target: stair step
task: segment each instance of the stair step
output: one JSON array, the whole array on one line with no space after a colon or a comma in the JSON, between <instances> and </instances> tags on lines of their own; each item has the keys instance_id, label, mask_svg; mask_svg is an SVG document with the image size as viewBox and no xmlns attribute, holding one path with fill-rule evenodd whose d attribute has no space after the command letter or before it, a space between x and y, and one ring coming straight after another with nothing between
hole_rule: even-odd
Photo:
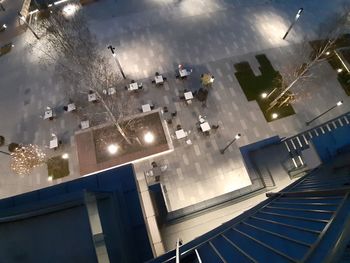
<instances>
[{"instance_id":1,"label":"stair step","mask_svg":"<svg viewBox=\"0 0 350 263\"><path fill-rule=\"evenodd\" d=\"M247 235L238 230L231 229L227 231L226 230L225 235L226 237L236 243L240 244L240 248L248 254L253 255L255 260L259 262L290 262L288 259L275 252L269 248L261 244L261 242L258 242ZM212 261L210 262L214 262L216 261Z\"/></svg>"},{"instance_id":2,"label":"stair step","mask_svg":"<svg viewBox=\"0 0 350 263\"><path fill-rule=\"evenodd\" d=\"M239 243L237 244L234 243L230 240L224 236L220 235L215 238L211 241L212 243L223 258L228 262L251 262L251 260L244 254L237 249L238 246L239 248Z\"/></svg>"},{"instance_id":3,"label":"stair step","mask_svg":"<svg viewBox=\"0 0 350 263\"><path fill-rule=\"evenodd\" d=\"M243 223L236 226L236 229L273 248L283 253L288 256L297 260L301 260L301 258L307 251L309 247L292 241L288 239L282 237L271 233L255 227ZM299 255L300 258L295 258L296 255Z\"/></svg>"},{"instance_id":4,"label":"stair step","mask_svg":"<svg viewBox=\"0 0 350 263\"><path fill-rule=\"evenodd\" d=\"M197 249L199 254L202 259L206 259L207 262L223 262L219 256L218 256L214 250L210 245L209 243L205 243Z\"/></svg>"},{"instance_id":5,"label":"stair step","mask_svg":"<svg viewBox=\"0 0 350 263\"><path fill-rule=\"evenodd\" d=\"M318 235L319 234L310 232L295 228L296 227L287 224L283 225L284 224L272 223L275 222L271 220L270 222L255 218L250 218L246 221L249 223L257 226L264 229L275 232L282 235L311 244L315 242L317 239Z\"/></svg>"}]
</instances>

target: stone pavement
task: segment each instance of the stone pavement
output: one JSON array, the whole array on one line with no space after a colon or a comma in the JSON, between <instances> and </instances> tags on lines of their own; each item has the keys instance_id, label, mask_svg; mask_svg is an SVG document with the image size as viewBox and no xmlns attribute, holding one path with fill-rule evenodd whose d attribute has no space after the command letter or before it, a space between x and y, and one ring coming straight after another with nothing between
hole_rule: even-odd
<instances>
[{"instance_id":1,"label":"stone pavement","mask_svg":"<svg viewBox=\"0 0 350 263\"><path fill-rule=\"evenodd\" d=\"M193 64L200 64L225 58L276 47L285 46L315 37L321 23L330 16L342 1L280 1L255 1L191 0L175 1L169 0L149 1L147 7L129 1L115 1L109 0L104 3L109 7L107 13L104 6L92 5L87 8L87 12L91 18L91 29L95 32L103 50L107 45L112 44L116 47L119 58L126 74L134 78L140 78L147 77L155 71L171 71L178 62ZM286 41L281 39L294 17L296 12L301 6L305 7L303 14L291 31ZM127 14L118 10L126 10Z\"/></svg>"},{"instance_id":2,"label":"stone pavement","mask_svg":"<svg viewBox=\"0 0 350 263\"><path fill-rule=\"evenodd\" d=\"M205 213L200 213L184 220L180 220L177 222L163 226L161 230L162 240L166 251L174 249L174 245L176 242L177 238L181 238L185 244L186 243L201 235L202 235L228 221L266 199L265 193L246 199L233 201L218 207L210 211L206 211ZM260 170L268 168L271 172L276 185L272 191L277 192L287 186L296 179L291 180L288 174L284 170L281 164L285 155L284 152L283 145L274 145L254 152L254 156L253 158Z\"/></svg>"},{"instance_id":3,"label":"stone pavement","mask_svg":"<svg viewBox=\"0 0 350 263\"><path fill-rule=\"evenodd\" d=\"M275 68L279 69L294 56L294 44L300 41L303 34L314 35L321 20L333 12L341 1L324 1L315 3L311 1L275 1L270 5L263 1L193 1L185 0L176 2L170 1L124 1L101 0L83 9L90 15L91 28L96 33L103 52L109 52L105 46L112 42L117 48L121 63L128 77L142 80L145 84L145 90L140 102L152 100L159 106L175 107L178 111L178 121L187 130L192 130L190 135L194 145L177 144L173 153L159 157L169 164L169 173L160 180L167 186L170 208L174 209L188 205L202 199L240 187L248 183L237 147L274 135L289 136L305 128L302 124L343 97L345 103L342 107L333 111L322 120L327 119L349 110L349 99L337 83L335 74L326 63L314 70L322 72L308 86L309 96L295 104L296 115L267 124L255 102L247 102L234 76L233 63L246 60L255 65L254 54L265 52ZM49 155L58 155L64 152L70 153L71 176L52 182L47 181L46 168L40 167L27 177L16 177L8 170L8 156L1 155L0 197L7 196L78 178L75 150L72 136L78 128L78 117L62 112L62 107L66 101L62 89L64 82L56 76L52 67L42 67L38 53L26 50L27 41L34 41L29 31L15 39L15 49L0 59L1 90L0 107L0 132L9 142L36 143L43 147L48 146L51 132L57 134L64 141L64 147L56 152L48 151ZM197 103L187 106L180 103L177 98L184 88L197 89L199 74L210 71L216 78L208 99L208 108L203 108ZM220 125L219 131L208 137L204 137L194 128L197 114L206 115L209 122ZM178 63L186 63L194 68L194 73L184 85L174 79L174 71ZM288 37L288 41L283 42L281 38L301 3L305 8L303 16ZM168 76L169 82L163 89L158 90L150 84L150 78L156 70ZM58 118L50 123L40 118L46 105L58 109ZM218 150L231 140L238 131L245 135L222 156ZM143 169L149 166L149 161L136 163L136 171L143 174ZM324 7L316 9L314 5ZM192 189L193 182L197 186Z\"/></svg>"},{"instance_id":4,"label":"stone pavement","mask_svg":"<svg viewBox=\"0 0 350 263\"><path fill-rule=\"evenodd\" d=\"M3 0L2 2L2 6L3 6L5 10L4 11L1 7L0 10L0 28L3 24L7 24L7 28L4 32L0 32L0 47L10 42L9 39L16 35L20 34L23 30L23 27L18 27L19 23L19 19L17 13L21 10L22 6L23 0Z\"/></svg>"},{"instance_id":5,"label":"stone pavement","mask_svg":"<svg viewBox=\"0 0 350 263\"><path fill-rule=\"evenodd\" d=\"M172 211L243 187L250 184L239 152L238 147L276 135L283 137L288 137L307 128L304 123L318 112L323 111L340 99L345 99L344 107L335 110L320 121L336 116L343 112L350 110L349 99L335 80L335 74L329 65L325 64L315 69L317 75L325 74L334 78L324 79L321 86L318 80L308 83L308 92L312 94L320 94L324 96L314 96L306 97L295 104L295 115L269 123L266 122L256 102L247 102L246 98L234 76L233 64L243 60L254 62L255 57L251 54L213 62L194 68L194 74L208 71L216 76L214 84L210 91L206 109L202 107L198 101L191 105L187 105L178 101L176 95L181 92L181 84L170 80L164 91L148 89L146 93L153 94L149 98L162 98L155 101L158 105L175 106L178 112L178 118L173 126L179 123L186 130L191 130L189 137L194 145L186 145L185 142L179 143L175 141L175 152L136 164L134 169L140 174L149 169L151 160L162 160L169 168L161 179L161 183L165 185L167 192L168 209ZM198 115L205 115L210 123L219 124L219 130L207 137L197 131L195 124L198 119ZM286 60L287 55L292 53L293 46L263 51L277 66ZM225 155L221 155L219 151L239 132L244 136L229 148ZM196 87L196 83L184 87ZM170 128L170 132L174 133L174 128Z\"/></svg>"}]
</instances>

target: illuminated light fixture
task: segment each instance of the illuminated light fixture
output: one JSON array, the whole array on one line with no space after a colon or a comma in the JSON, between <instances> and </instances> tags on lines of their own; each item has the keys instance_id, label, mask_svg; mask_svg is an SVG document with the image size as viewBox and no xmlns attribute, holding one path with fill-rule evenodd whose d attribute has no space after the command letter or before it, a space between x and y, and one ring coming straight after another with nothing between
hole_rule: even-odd
<instances>
[{"instance_id":1,"label":"illuminated light fixture","mask_svg":"<svg viewBox=\"0 0 350 263\"><path fill-rule=\"evenodd\" d=\"M67 0L62 0L54 2L54 5L58 5L62 3L69 1Z\"/></svg>"},{"instance_id":2,"label":"illuminated light fixture","mask_svg":"<svg viewBox=\"0 0 350 263\"><path fill-rule=\"evenodd\" d=\"M343 101L339 101L335 104L338 106L341 106L343 103Z\"/></svg>"},{"instance_id":3,"label":"illuminated light fixture","mask_svg":"<svg viewBox=\"0 0 350 263\"><path fill-rule=\"evenodd\" d=\"M146 143L150 143L154 142L155 137L154 137L153 133L149 132L147 132L144 136L144 140Z\"/></svg>"},{"instance_id":4,"label":"illuminated light fixture","mask_svg":"<svg viewBox=\"0 0 350 263\"><path fill-rule=\"evenodd\" d=\"M34 10L30 12L29 11L29 15L35 14L35 13L39 12L39 9L36 9ZM22 19L22 18L21 17L21 19Z\"/></svg>"},{"instance_id":5,"label":"illuminated light fixture","mask_svg":"<svg viewBox=\"0 0 350 263\"><path fill-rule=\"evenodd\" d=\"M113 144L112 144L107 147L107 148L110 154L114 154L117 153L118 149L117 145Z\"/></svg>"},{"instance_id":6,"label":"illuminated light fixture","mask_svg":"<svg viewBox=\"0 0 350 263\"><path fill-rule=\"evenodd\" d=\"M324 53L327 55L329 55L331 53L328 51Z\"/></svg>"},{"instance_id":7,"label":"illuminated light fixture","mask_svg":"<svg viewBox=\"0 0 350 263\"><path fill-rule=\"evenodd\" d=\"M306 122L307 127L309 125L311 125L309 124L313 122L322 116L329 112L335 108L341 106L343 103L342 99L341 101L339 101L333 106L327 110L317 116L311 120Z\"/></svg>"},{"instance_id":8,"label":"illuminated light fixture","mask_svg":"<svg viewBox=\"0 0 350 263\"><path fill-rule=\"evenodd\" d=\"M303 11L303 8L300 8L297 13L295 19L298 19Z\"/></svg>"},{"instance_id":9,"label":"illuminated light fixture","mask_svg":"<svg viewBox=\"0 0 350 263\"><path fill-rule=\"evenodd\" d=\"M241 134L239 133L235 135L234 139L230 142L229 143L226 147L225 145L225 148L221 149L220 152L222 154L224 154L226 150L227 150L229 146L233 144L234 142L240 138L241 138Z\"/></svg>"},{"instance_id":10,"label":"illuminated light fixture","mask_svg":"<svg viewBox=\"0 0 350 263\"><path fill-rule=\"evenodd\" d=\"M267 92L266 94L265 92L261 94L261 96L264 100L267 96Z\"/></svg>"},{"instance_id":11,"label":"illuminated light fixture","mask_svg":"<svg viewBox=\"0 0 350 263\"><path fill-rule=\"evenodd\" d=\"M68 153L64 153L63 155L62 153L62 159L68 159L69 157Z\"/></svg>"},{"instance_id":12,"label":"illuminated light fixture","mask_svg":"<svg viewBox=\"0 0 350 263\"><path fill-rule=\"evenodd\" d=\"M344 70L342 68L338 68L337 71L339 73L340 73Z\"/></svg>"},{"instance_id":13,"label":"illuminated light fixture","mask_svg":"<svg viewBox=\"0 0 350 263\"><path fill-rule=\"evenodd\" d=\"M63 14L67 17L74 15L77 10L78 10L78 6L74 4L69 4L65 6L62 11L63 11Z\"/></svg>"},{"instance_id":14,"label":"illuminated light fixture","mask_svg":"<svg viewBox=\"0 0 350 263\"><path fill-rule=\"evenodd\" d=\"M53 176L48 176L47 180L49 181L53 181Z\"/></svg>"},{"instance_id":15,"label":"illuminated light fixture","mask_svg":"<svg viewBox=\"0 0 350 263\"><path fill-rule=\"evenodd\" d=\"M273 113L272 116L273 119L275 119L279 116L278 115L277 113Z\"/></svg>"}]
</instances>

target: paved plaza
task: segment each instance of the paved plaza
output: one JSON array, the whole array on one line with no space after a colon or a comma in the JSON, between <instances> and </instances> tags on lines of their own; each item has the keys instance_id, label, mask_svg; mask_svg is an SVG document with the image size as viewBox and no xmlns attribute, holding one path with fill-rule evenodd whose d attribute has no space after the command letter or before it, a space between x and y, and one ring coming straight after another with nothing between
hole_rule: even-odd
<instances>
[{"instance_id":1,"label":"paved plaza","mask_svg":"<svg viewBox=\"0 0 350 263\"><path fill-rule=\"evenodd\" d=\"M163 162L169 167L160 179L167 189L166 197L169 210L174 210L250 185L249 180L238 147L276 135L287 137L305 129L305 122L327 109L340 99L344 99L344 104L320 119L318 123L350 110L350 101L336 79L336 72L326 63L313 68L315 78L299 90L302 99L293 104L296 114L267 124L256 102L248 102L234 75L234 64L243 61L249 62L256 75L260 73L254 55L265 53L276 70L281 70L291 64L300 63L295 55L302 40L315 38L322 22L338 9L343 1L259 1L189 0L175 1L161 0L143 1L101 0L82 9L87 15L91 30L95 33L103 54L110 54L106 46L110 44L115 46L122 66L128 78L143 82L144 90L140 92L139 105L151 101L158 107L166 107L177 112L177 117L169 128L169 133L174 134L176 125L181 124L188 133L193 145L188 145L183 141L173 140L174 150L164 155L135 163L135 169L138 179L144 180L144 171L150 168L152 160ZM27 43L35 40L28 31L13 40L15 47L10 53L0 58L1 93L0 104L0 134L6 137L7 142L34 143L44 147L49 156L58 155L64 152L70 153L70 176L48 182L46 167L38 167L30 176L15 176L9 169L9 156L0 156L0 196L4 197L32 190L79 177L73 134L78 128L79 118L74 115L58 111L58 118L51 122L43 120L41 116L46 106L62 109L66 98L62 91L66 83L56 75L52 67L42 67L38 51L28 51ZM188 106L178 99L185 88L194 91L200 87L199 76L208 71L216 77L209 94L206 108L197 101ZM199 115L205 115L210 124L219 125L219 129L206 137L195 127ZM192 75L185 81L175 80L175 70L180 62L194 69ZM302 6L305 12L285 41L281 39L297 11ZM51 132L63 139L63 146L56 153L48 149ZM156 70L168 77L168 82L160 89L150 83ZM244 135L223 154L219 152L238 132Z\"/></svg>"}]
</instances>

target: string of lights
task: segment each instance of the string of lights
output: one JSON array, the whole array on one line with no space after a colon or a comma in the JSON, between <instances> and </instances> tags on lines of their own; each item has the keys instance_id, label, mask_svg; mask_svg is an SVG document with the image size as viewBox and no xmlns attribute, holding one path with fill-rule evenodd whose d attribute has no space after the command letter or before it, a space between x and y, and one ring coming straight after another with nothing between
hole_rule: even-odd
<instances>
[{"instance_id":1,"label":"string of lights","mask_svg":"<svg viewBox=\"0 0 350 263\"><path fill-rule=\"evenodd\" d=\"M18 147L15 151L11 153L11 163L10 167L16 174L21 175L26 175L30 173L32 169L40 165L45 162L46 155L45 154L37 145L29 144L30 145L26 145Z\"/></svg>"}]
</instances>

